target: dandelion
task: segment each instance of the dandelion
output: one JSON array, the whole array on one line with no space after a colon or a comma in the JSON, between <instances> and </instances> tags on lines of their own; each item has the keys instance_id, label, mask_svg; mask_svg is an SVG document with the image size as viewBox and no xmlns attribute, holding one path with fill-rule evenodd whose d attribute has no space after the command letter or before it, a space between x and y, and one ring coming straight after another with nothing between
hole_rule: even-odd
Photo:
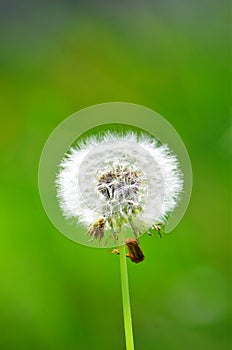
<instances>
[{"instance_id":1,"label":"dandelion","mask_svg":"<svg viewBox=\"0 0 232 350\"><path fill-rule=\"evenodd\" d=\"M135 263L143 261L144 257L140 247L138 239L140 235L147 231L152 227L160 229L159 223L165 223L169 215L177 205L183 188L183 179L178 160L167 145L160 144L156 139L145 133L137 134L133 132L119 133L109 131L102 134L90 136L71 147L61 162L56 179L57 197L62 212L66 219L70 219L83 225L89 237L89 242L96 240L102 246L119 246L119 250L115 249L113 252L120 253L120 259L125 330L127 349L134 349L129 294L126 259L125 242L128 250L127 256Z\"/></svg>"},{"instance_id":2,"label":"dandelion","mask_svg":"<svg viewBox=\"0 0 232 350\"><path fill-rule=\"evenodd\" d=\"M121 134L108 132L102 135L91 136L70 149L60 165L60 169L56 181L58 199L63 215L68 219L76 220L85 227L92 240L96 239L106 244L116 244L122 228L130 228L136 238L146 231L156 222L165 222L177 204L182 190L183 183L177 157L170 152L168 145L160 145L156 139L151 137L147 134L138 135L132 132Z\"/></svg>"}]
</instances>

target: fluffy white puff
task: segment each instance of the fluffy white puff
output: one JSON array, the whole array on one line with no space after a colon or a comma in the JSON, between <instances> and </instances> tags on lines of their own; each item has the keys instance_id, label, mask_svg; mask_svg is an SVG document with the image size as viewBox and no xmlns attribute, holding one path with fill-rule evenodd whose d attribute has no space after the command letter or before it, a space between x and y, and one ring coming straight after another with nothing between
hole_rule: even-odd
<instances>
[{"instance_id":1,"label":"fluffy white puff","mask_svg":"<svg viewBox=\"0 0 232 350\"><path fill-rule=\"evenodd\" d=\"M57 196L63 215L67 218L73 218L87 227L95 222L102 214L107 218L117 215L117 209L120 216L124 211L126 216L131 216L136 224L144 229L148 228L158 221L165 221L168 215L177 206L183 187L183 176L180 170L177 157L171 153L168 145L159 145L156 139L146 134L138 135L132 132L123 134L107 132L102 135L91 136L70 149L61 162L56 179ZM110 184L109 190L114 186L114 197L106 197L99 192L99 178L113 171L117 172L122 168L120 184ZM122 178L127 170L138 176L137 190L133 190L134 183L128 183L127 178L122 184Z\"/></svg>"}]
</instances>

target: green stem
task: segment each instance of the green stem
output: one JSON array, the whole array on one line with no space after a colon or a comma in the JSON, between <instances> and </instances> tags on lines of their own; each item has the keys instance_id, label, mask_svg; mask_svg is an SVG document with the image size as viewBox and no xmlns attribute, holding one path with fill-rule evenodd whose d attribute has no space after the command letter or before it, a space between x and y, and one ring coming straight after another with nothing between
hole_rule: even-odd
<instances>
[{"instance_id":1,"label":"green stem","mask_svg":"<svg viewBox=\"0 0 232 350\"><path fill-rule=\"evenodd\" d=\"M132 320L131 316L130 299L129 291L128 278L127 268L126 253L126 249L124 244L123 246L119 247L120 255L120 264L121 274L122 296L123 307L124 323L125 333L126 345L126 349L129 350L134 350L133 332L132 327Z\"/></svg>"}]
</instances>

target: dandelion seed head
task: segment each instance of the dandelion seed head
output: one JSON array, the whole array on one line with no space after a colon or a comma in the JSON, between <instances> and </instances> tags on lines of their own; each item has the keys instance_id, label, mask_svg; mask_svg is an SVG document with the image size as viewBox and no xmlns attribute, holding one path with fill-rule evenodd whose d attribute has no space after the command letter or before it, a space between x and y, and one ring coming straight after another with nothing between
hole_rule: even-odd
<instances>
[{"instance_id":1,"label":"dandelion seed head","mask_svg":"<svg viewBox=\"0 0 232 350\"><path fill-rule=\"evenodd\" d=\"M97 221L99 217L105 217L106 229L117 230L121 228L121 224L130 225L136 229L140 235L157 221L165 221L168 215L177 206L183 186L183 181L177 157L171 153L168 145L159 145L158 141L146 134L137 135L134 131L122 134L114 132L107 132L102 135L90 136L84 141L79 142L77 146L72 147L61 162L59 171L56 178L57 197L63 214L67 219L73 218L86 227L88 227Z\"/></svg>"}]
</instances>

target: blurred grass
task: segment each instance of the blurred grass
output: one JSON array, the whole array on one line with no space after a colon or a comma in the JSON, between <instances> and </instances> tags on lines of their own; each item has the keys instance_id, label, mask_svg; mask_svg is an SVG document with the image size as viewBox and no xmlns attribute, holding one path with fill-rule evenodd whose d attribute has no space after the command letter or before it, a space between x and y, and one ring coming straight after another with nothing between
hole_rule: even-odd
<instances>
[{"instance_id":1,"label":"blurred grass","mask_svg":"<svg viewBox=\"0 0 232 350\"><path fill-rule=\"evenodd\" d=\"M87 8L79 10L72 5L59 6L42 4L37 13L37 7L17 13L17 5L4 15L1 25L1 123L1 192L0 211L1 215L0 300L0 348L5 350L28 349L124 349L124 343L118 257L96 249L89 249L71 242L56 231L49 221L41 205L37 185L37 174L39 158L46 139L57 124L76 110L97 103L112 101L124 101L142 104L155 110L168 119L177 130L185 143L192 161L194 181L192 199L185 217L172 234L162 239L143 237L141 242L146 258L143 264L136 266L128 262L129 269L136 349L197 349L229 349L228 295L229 259L229 224L228 163L230 152L228 77L229 72L227 7L225 2L197 3L176 1L176 8L163 7L130 11L92 12Z\"/></svg>"}]
</instances>

